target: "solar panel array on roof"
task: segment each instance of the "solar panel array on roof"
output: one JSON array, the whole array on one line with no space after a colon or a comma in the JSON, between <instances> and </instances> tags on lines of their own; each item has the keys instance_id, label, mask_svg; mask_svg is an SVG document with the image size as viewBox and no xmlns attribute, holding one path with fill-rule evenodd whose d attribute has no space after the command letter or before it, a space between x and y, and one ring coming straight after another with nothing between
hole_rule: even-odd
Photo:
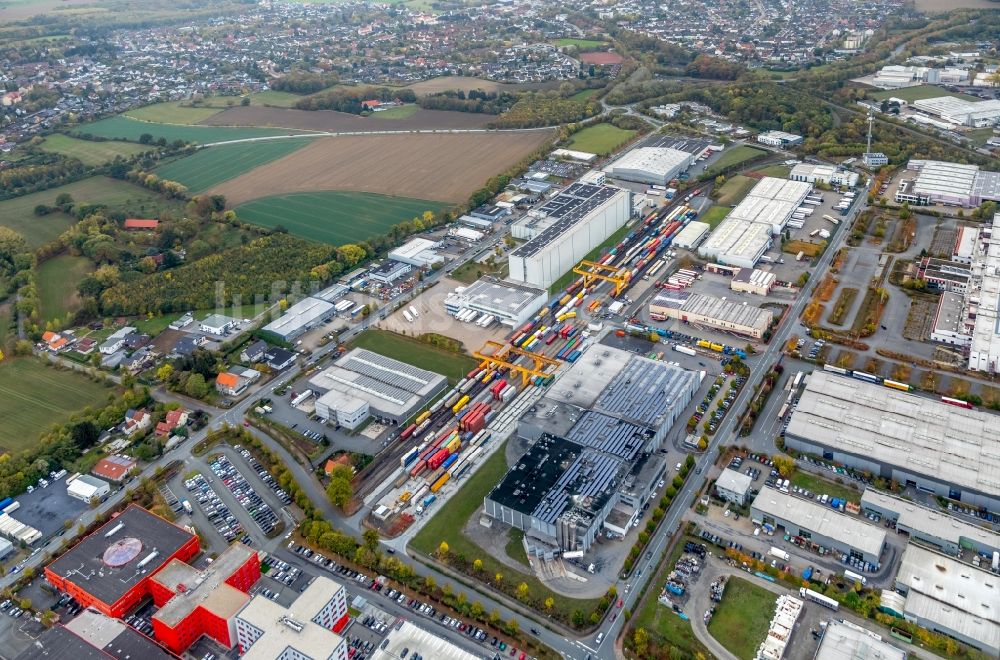
<instances>
[{"instance_id":1,"label":"solar panel array on roof","mask_svg":"<svg viewBox=\"0 0 1000 660\"><path fill-rule=\"evenodd\" d=\"M711 141L703 138L694 138L677 136L663 135L652 138L641 146L647 147L664 148L672 148L692 154L698 154L713 143Z\"/></svg>"},{"instance_id":2,"label":"solar panel array on roof","mask_svg":"<svg viewBox=\"0 0 1000 660\"><path fill-rule=\"evenodd\" d=\"M620 458L631 461L642 449L649 440L651 434L648 429L644 429L629 422L593 411L586 411L567 435L568 439L581 445L599 450Z\"/></svg>"},{"instance_id":3,"label":"solar panel array on roof","mask_svg":"<svg viewBox=\"0 0 1000 660\"><path fill-rule=\"evenodd\" d=\"M590 213L622 191L618 188L575 182L536 210L558 220L534 238L515 250L512 254L517 257L531 257L583 219Z\"/></svg>"},{"instance_id":4,"label":"solar panel array on roof","mask_svg":"<svg viewBox=\"0 0 1000 660\"><path fill-rule=\"evenodd\" d=\"M568 469L564 471L554 486L548 491L535 508L532 515L542 521L551 524L568 509L575 506L586 512L598 510L610 496L623 462L619 459L592 449L584 449Z\"/></svg>"},{"instance_id":5,"label":"solar panel array on roof","mask_svg":"<svg viewBox=\"0 0 1000 660\"><path fill-rule=\"evenodd\" d=\"M512 468L490 493L489 499L503 506L525 514L530 514L536 509L538 504L558 482L560 477L583 450L579 445L559 437L544 434L519 460L518 464Z\"/></svg>"},{"instance_id":6,"label":"solar panel array on roof","mask_svg":"<svg viewBox=\"0 0 1000 660\"><path fill-rule=\"evenodd\" d=\"M437 374L417 368L405 363L362 349L350 354L347 359L340 366L381 381L404 390L415 393L419 391L437 378Z\"/></svg>"},{"instance_id":7,"label":"solar panel array on roof","mask_svg":"<svg viewBox=\"0 0 1000 660\"><path fill-rule=\"evenodd\" d=\"M602 392L594 407L605 412L651 428L659 427L668 411L675 406L682 393L690 387L690 381L696 378L696 373L633 356L628 363Z\"/></svg>"}]
</instances>

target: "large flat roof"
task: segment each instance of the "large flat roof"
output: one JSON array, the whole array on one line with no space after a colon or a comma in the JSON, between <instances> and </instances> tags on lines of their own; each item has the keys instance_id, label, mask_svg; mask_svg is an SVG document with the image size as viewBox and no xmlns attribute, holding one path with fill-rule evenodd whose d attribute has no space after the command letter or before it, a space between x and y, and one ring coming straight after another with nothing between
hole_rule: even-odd
<instances>
[{"instance_id":1,"label":"large flat roof","mask_svg":"<svg viewBox=\"0 0 1000 660\"><path fill-rule=\"evenodd\" d=\"M925 195L964 197L970 196L979 170L978 165L972 165L930 160L910 160L907 169L918 170L913 189L914 194Z\"/></svg>"},{"instance_id":2,"label":"large flat roof","mask_svg":"<svg viewBox=\"0 0 1000 660\"><path fill-rule=\"evenodd\" d=\"M1000 577L932 550L910 543L902 555L896 580L897 586L907 590L905 609L906 614L928 620L981 643L985 649L997 650L1000 645Z\"/></svg>"},{"instance_id":3,"label":"large flat roof","mask_svg":"<svg viewBox=\"0 0 1000 660\"><path fill-rule=\"evenodd\" d=\"M751 305L704 294L693 293L686 291L665 291L656 294L650 302L650 309L656 307L678 309L687 314L697 314L717 321L723 324L729 324L743 328L753 328L762 332L767 329L773 319L773 312Z\"/></svg>"},{"instance_id":4,"label":"large flat roof","mask_svg":"<svg viewBox=\"0 0 1000 660\"><path fill-rule=\"evenodd\" d=\"M316 577L288 608L259 595L252 598L236 616L264 633L240 657L247 660L272 660L281 656L285 649L292 648L309 658L328 658L337 646L342 643L342 637L312 621L343 587L329 578L321 575Z\"/></svg>"},{"instance_id":5,"label":"large flat roof","mask_svg":"<svg viewBox=\"0 0 1000 660\"><path fill-rule=\"evenodd\" d=\"M160 569L174 553L196 536L136 505L130 505L125 510L50 564L48 570L69 581L106 604L114 604L140 581ZM105 554L110 550L108 557L116 566L105 563ZM151 556L151 560L139 569L138 564Z\"/></svg>"},{"instance_id":6,"label":"large flat roof","mask_svg":"<svg viewBox=\"0 0 1000 660\"><path fill-rule=\"evenodd\" d=\"M680 407L686 404L685 389L697 386L697 374L663 362L648 359L611 346L597 345L587 350L567 371L550 386L546 398L601 412L607 415L638 426L656 429Z\"/></svg>"},{"instance_id":7,"label":"large flat roof","mask_svg":"<svg viewBox=\"0 0 1000 660\"><path fill-rule=\"evenodd\" d=\"M995 497L1000 496L1000 418L990 413L951 406L930 398L909 394L823 371L815 371L807 377L805 389L789 423L786 434L878 462L896 466L938 480Z\"/></svg>"},{"instance_id":8,"label":"large flat roof","mask_svg":"<svg viewBox=\"0 0 1000 660\"><path fill-rule=\"evenodd\" d=\"M759 257L766 249L771 240L772 228L768 225L734 217L730 214L720 223L705 242L698 248L698 252L704 255L735 258Z\"/></svg>"},{"instance_id":9,"label":"large flat roof","mask_svg":"<svg viewBox=\"0 0 1000 660\"><path fill-rule=\"evenodd\" d=\"M310 383L326 391L349 394L368 402L371 407L390 414L401 414L407 411L419 400L431 395L446 382L445 376L421 369L361 348L350 351L332 365L310 379Z\"/></svg>"},{"instance_id":10,"label":"large flat roof","mask_svg":"<svg viewBox=\"0 0 1000 660\"><path fill-rule=\"evenodd\" d=\"M897 648L882 638L882 636L849 622L832 619L828 622L813 660L905 660L907 656L905 651Z\"/></svg>"},{"instance_id":11,"label":"large flat roof","mask_svg":"<svg viewBox=\"0 0 1000 660\"><path fill-rule=\"evenodd\" d=\"M153 617L173 628L200 606L222 618L227 620L237 613L250 598L247 594L224 582L250 559L254 552L242 543L233 543L219 557L202 572L178 560L171 561L153 579L177 594L160 608Z\"/></svg>"},{"instance_id":12,"label":"large flat roof","mask_svg":"<svg viewBox=\"0 0 1000 660\"><path fill-rule=\"evenodd\" d=\"M65 658L71 658L75 660L108 660L108 655L61 625L56 626L44 632L19 654L15 656L15 660L61 660Z\"/></svg>"},{"instance_id":13,"label":"large flat roof","mask_svg":"<svg viewBox=\"0 0 1000 660\"><path fill-rule=\"evenodd\" d=\"M865 523L858 517L844 514L810 500L793 496L765 486L753 501L752 508L757 511L814 533L837 541L872 556L879 556L884 545L886 533L883 528Z\"/></svg>"},{"instance_id":14,"label":"large flat roof","mask_svg":"<svg viewBox=\"0 0 1000 660\"><path fill-rule=\"evenodd\" d=\"M750 476L736 471L727 467L725 468L716 481L716 487L720 488L733 492L746 493L752 486L753 480Z\"/></svg>"},{"instance_id":15,"label":"large flat roof","mask_svg":"<svg viewBox=\"0 0 1000 660\"><path fill-rule=\"evenodd\" d=\"M965 521L941 511L935 510L912 501L903 499L871 488L866 488L861 500L862 507L871 506L881 510L894 511L898 516L898 525L917 531L929 537L937 537L959 546L962 538L975 540L978 544L1000 550L1000 534L986 528Z\"/></svg>"},{"instance_id":16,"label":"large flat roof","mask_svg":"<svg viewBox=\"0 0 1000 660\"><path fill-rule=\"evenodd\" d=\"M985 247L985 252L973 261L971 288L979 288L976 307L976 316L970 351L970 367L977 368L981 371L996 371L999 366L995 363L1000 354L1000 213L996 213L992 221L992 231Z\"/></svg>"},{"instance_id":17,"label":"large flat roof","mask_svg":"<svg viewBox=\"0 0 1000 660\"><path fill-rule=\"evenodd\" d=\"M666 176L673 173L676 169L682 167L690 161L692 154L670 147L640 147L631 150L604 168L609 174L635 172L641 172L659 176Z\"/></svg>"},{"instance_id":18,"label":"large flat roof","mask_svg":"<svg viewBox=\"0 0 1000 660\"><path fill-rule=\"evenodd\" d=\"M426 658L436 660L479 660L488 656L481 654L477 655L464 650L446 639L421 628L408 621L404 620L391 628L384 642L379 645L370 657L374 660L397 660L403 656L402 651L407 648L410 653L417 653Z\"/></svg>"},{"instance_id":19,"label":"large flat roof","mask_svg":"<svg viewBox=\"0 0 1000 660\"><path fill-rule=\"evenodd\" d=\"M556 484L564 473L583 451L581 446L559 437L544 435L521 456L518 462L493 489L489 495L490 499L508 508L531 516L543 499Z\"/></svg>"},{"instance_id":20,"label":"large flat roof","mask_svg":"<svg viewBox=\"0 0 1000 660\"><path fill-rule=\"evenodd\" d=\"M756 184L742 201L729 213L729 217L764 224L772 228L778 225L783 226L813 188L811 183L771 177L764 177Z\"/></svg>"},{"instance_id":21,"label":"large flat roof","mask_svg":"<svg viewBox=\"0 0 1000 660\"><path fill-rule=\"evenodd\" d=\"M548 295L544 290L525 285L501 281L492 278L484 277L469 285L461 293L449 294L456 296L466 305L481 311L513 318L517 317L534 305L537 310L540 298L544 299Z\"/></svg>"},{"instance_id":22,"label":"large flat roof","mask_svg":"<svg viewBox=\"0 0 1000 660\"><path fill-rule=\"evenodd\" d=\"M334 305L326 300L313 297L307 297L289 307L282 316L265 326L264 330L276 333L281 336L287 336L312 323L334 310Z\"/></svg>"},{"instance_id":23,"label":"large flat roof","mask_svg":"<svg viewBox=\"0 0 1000 660\"><path fill-rule=\"evenodd\" d=\"M94 647L101 649L104 653L120 660L164 660L175 658L172 654L163 649L152 640L119 620L108 617L92 609L87 608L71 621L65 624L65 628ZM54 657L59 658L71 658L78 660L79 656L66 654Z\"/></svg>"},{"instance_id":24,"label":"large flat roof","mask_svg":"<svg viewBox=\"0 0 1000 660\"><path fill-rule=\"evenodd\" d=\"M617 196L630 194L625 189L576 182L534 210L537 214L557 219L553 223L533 238L510 253L512 256L524 258L531 257L543 250L572 228Z\"/></svg>"}]
</instances>

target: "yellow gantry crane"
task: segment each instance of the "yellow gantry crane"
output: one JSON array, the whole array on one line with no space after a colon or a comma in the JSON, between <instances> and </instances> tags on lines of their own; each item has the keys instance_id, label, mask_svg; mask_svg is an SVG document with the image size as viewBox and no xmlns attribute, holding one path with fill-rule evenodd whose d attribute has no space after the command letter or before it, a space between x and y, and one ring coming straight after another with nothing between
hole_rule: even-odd
<instances>
[{"instance_id":1,"label":"yellow gantry crane","mask_svg":"<svg viewBox=\"0 0 1000 660\"><path fill-rule=\"evenodd\" d=\"M591 261L584 260L577 266L573 269L573 273L583 276L584 282L584 287L589 287L595 279L610 282L614 285L614 290L613 297L617 297L623 290L629 281L628 269L620 268Z\"/></svg>"},{"instance_id":2,"label":"yellow gantry crane","mask_svg":"<svg viewBox=\"0 0 1000 660\"><path fill-rule=\"evenodd\" d=\"M508 369L511 374L516 373L521 374L522 387L533 377L549 378L552 374L544 370L550 367L554 369L560 366L560 362L540 354L524 350L505 344L494 341L487 341L479 351L473 352L473 356L482 361L480 365L483 369L502 367ZM527 358L530 362L531 366L514 363L510 356Z\"/></svg>"}]
</instances>

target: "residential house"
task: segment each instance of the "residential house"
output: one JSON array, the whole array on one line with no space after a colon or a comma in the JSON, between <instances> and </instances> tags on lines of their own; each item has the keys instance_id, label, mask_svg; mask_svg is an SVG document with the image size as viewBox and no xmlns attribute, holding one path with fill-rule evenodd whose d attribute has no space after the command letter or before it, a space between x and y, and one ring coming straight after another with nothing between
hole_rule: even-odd
<instances>
[{"instance_id":1,"label":"residential house","mask_svg":"<svg viewBox=\"0 0 1000 660\"><path fill-rule=\"evenodd\" d=\"M57 351L63 349L69 344L69 340L65 337L57 333L51 331L47 331L43 334L42 339L46 344L48 349L52 351Z\"/></svg>"},{"instance_id":2,"label":"residential house","mask_svg":"<svg viewBox=\"0 0 1000 660\"><path fill-rule=\"evenodd\" d=\"M179 338L170 351L170 355L176 357L188 356L198 348L202 346L207 342L206 338L199 336L186 336Z\"/></svg>"},{"instance_id":3,"label":"residential house","mask_svg":"<svg viewBox=\"0 0 1000 660\"><path fill-rule=\"evenodd\" d=\"M91 471L94 476L118 483L122 482L128 474L131 469L137 465L136 459L127 456L119 455L114 455L103 458L99 461Z\"/></svg>"},{"instance_id":4,"label":"residential house","mask_svg":"<svg viewBox=\"0 0 1000 660\"><path fill-rule=\"evenodd\" d=\"M90 337L79 340L74 347L76 351L83 355L88 355L93 352L96 346L96 341Z\"/></svg>"},{"instance_id":5,"label":"residential house","mask_svg":"<svg viewBox=\"0 0 1000 660\"><path fill-rule=\"evenodd\" d=\"M127 218L124 222L124 230L157 230L159 220L153 219L147 219Z\"/></svg>"},{"instance_id":6,"label":"residential house","mask_svg":"<svg viewBox=\"0 0 1000 660\"><path fill-rule=\"evenodd\" d=\"M265 357L267 361L267 365L274 370L281 370L291 365L295 362L296 356L294 352L278 347L274 347L269 350Z\"/></svg>"},{"instance_id":7,"label":"residential house","mask_svg":"<svg viewBox=\"0 0 1000 660\"><path fill-rule=\"evenodd\" d=\"M179 318L169 324L169 329L179 330L185 328L193 322L193 315L191 312L187 312Z\"/></svg>"},{"instance_id":8,"label":"residential house","mask_svg":"<svg viewBox=\"0 0 1000 660\"><path fill-rule=\"evenodd\" d=\"M121 426L122 432L130 436L140 431L147 429L151 424L152 418L149 412L142 408L137 410L131 409L127 411L124 422Z\"/></svg>"},{"instance_id":9,"label":"residential house","mask_svg":"<svg viewBox=\"0 0 1000 660\"><path fill-rule=\"evenodd\" d=\"M236 396L243 392L249 384L249 381L236 374L228 372L219 373L216 379L216 387L219 392L228 396Z\"/></svg>"},{"instance_id":10,"label":"residential house","mask_svg":"<svg viewBox=\"0 0 1000 660\"><path fill-rule=\"evenodd\" d=\"M135 350L146 346L150 341L150 335L133 332L124 337L124 347L130 350Z\"/></svg>"},{"instance_id":11,"label":"residential house","mask_svg":"<svg viewBox=\"0 0 1000 660\"><path fill-rule=\"evenodd\" d=\"M157 353L150 347L146 346L137 350L129 357L124 362L124 368L133 374L153 366L155 364Z\"/></svg>"},{"instance_id":12,"label":"residential house","mask_svg":"<svg viewBox=\"0 0 1000 660\"><path fill-rule=\"evenodd\" d=\"M241 361L246 362L254 363L264 359L265 355L269 349L269 345L265 342L261 340L257 340L248 345L241 353L240 357Z\"/></svg>"},{"instance_id":13,"label":"residential house","mask_svg":"<svg viewBox=\"0 0 1000 660\"><path fill-rule=\"evenodd\" d=\"M226 316L218 314L212 314L204 319L200 324L200 330L207 333L218 336L222 336L235 326L236 320Z\"/></svg>"},{"instance_id":14,"label":"residential house","mask_svg":"<svg viewBox=\"0 0 1000 660\"><path fill-rule=\"evenodd\" d=\"M107 340L100 345L99 350L102 354L110 355L115 353L124 347L126 337L135 332L136 328L129 326L124 326L108 337Z\"/></svg>"},{"instance_id":15,"label":"residential house","mask_svg":"<svg viewBox=\"0 0 1000 660\"><path fill-rule=\"evenodd\" d=\"M176 409L167 412L165 419L157 424L155 430L156 437L164 438L169 437L176 428L186 426L188 419L188 412L183 409Z\"/></svg>"}]
</instances>

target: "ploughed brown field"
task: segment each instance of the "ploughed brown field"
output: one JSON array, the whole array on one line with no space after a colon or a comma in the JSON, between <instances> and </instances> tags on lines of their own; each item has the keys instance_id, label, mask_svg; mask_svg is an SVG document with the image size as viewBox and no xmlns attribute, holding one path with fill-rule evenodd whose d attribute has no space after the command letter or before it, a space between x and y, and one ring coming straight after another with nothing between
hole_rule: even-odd
<instances>
[{"instance_id":1,"label":"ploughed brown field","mask_svg":"<svg viewBox=\"0 0 1000 660\"><path fill-rule=\"evenodd\" d=\"M210 192L224 195L232 207L250 200L273 195L328 190L349 190L456 203L464 202L491 177L504 171L529 154L551 136L551 130L453 134L372 135L317 138L310 145L212 188Z\"/></svg>"},{"instance_id":2,"label":"ploughed brown field","mask_svg":"<svg viewBox=\"0 0 1000 660\"><path fill-rule=\"evenodd\" d=\"M405 119L382 119L374 116L366 117L328 110L308 111L292 109L252 106L238 106L216 114L201 122L202 125L272 127L330 132L365 131L386 131L429 129L471 129L480 128L496 117L484 114L420 109Z\"/></svg>"}]
</instances>

